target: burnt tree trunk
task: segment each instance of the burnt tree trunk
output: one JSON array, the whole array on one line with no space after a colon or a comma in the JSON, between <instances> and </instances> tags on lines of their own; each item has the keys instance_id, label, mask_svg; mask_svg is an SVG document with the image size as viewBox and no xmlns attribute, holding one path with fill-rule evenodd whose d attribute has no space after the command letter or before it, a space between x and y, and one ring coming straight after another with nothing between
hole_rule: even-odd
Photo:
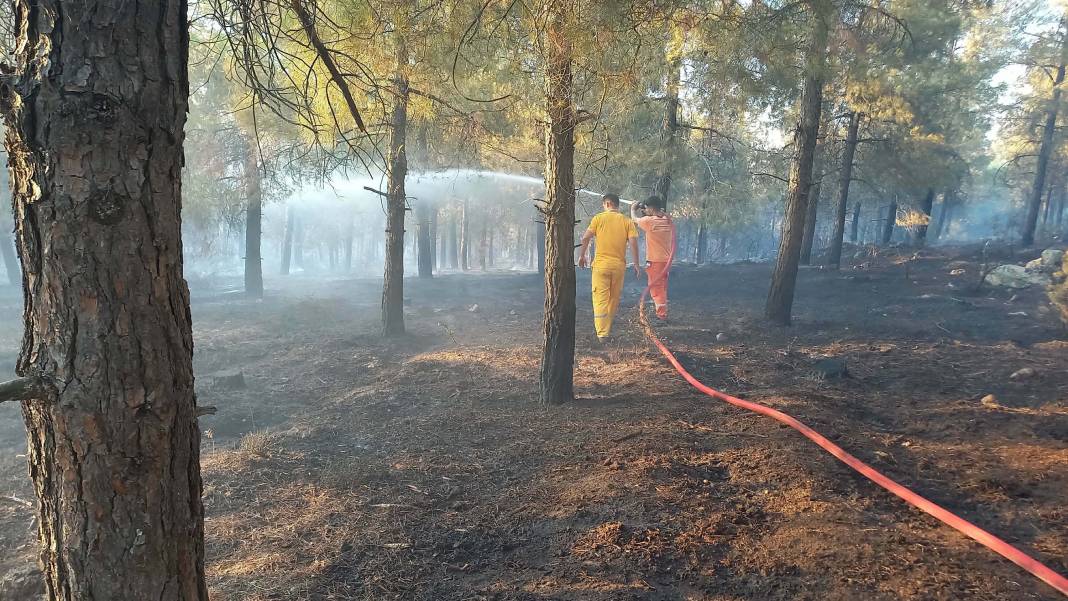
<instances>
[{"instance_id":1,"label":"burnt tree trunk","mask_svg":"<svg viewBox=\"0 0 1068 601\"><path fill-rule=\"evenodd\" d=\"M845 232L845 223L847 214L849 190L852 178L852 173L856 148L858 144L858 135L861 116L859 112L853 111L850 115L850 119L847 131L847 135L841 158L839 183L835 209L835 221L825 264L836 269L840 268Z\"/></svg>"},{"instance_id":2,"label":"burnt tree trunk","mask_svg":"<svg viewBox=\"0 0 1068 601\"><path fill-rule=\"evenodd\" d=\"M1062 92L1061 85L1065 81L1066 67L1063 57L1055 76L1052 98L1048 106L1038 158L1033 185L1028 205L1028 211L1024 224L1022 236L1022 244L1027 247L1034 244L1037 221L1042 201L1042 197L1046 184L1046 178L1048 166L1054 145L1054 137L1059 106ZM1068 32L1065 37L1063 53L1068 51Z\"/></svg>"},{"instance_id":3,"label":"burnt tree trunk","mask_svg":"<svg viewBox=\"0 0 1068 601\"><path fill-rule=\"evenodd\" d=\"M21 273L11 239L5 230L0 233L0 255L2 255L9 283L13 286L21 286Z\"/></svg>"},{"instance_id":4,"label":"burnt tree trunk","mask_svg":"<svg viewBox=\"0 0 1068 601\"><path fill-rule=\"evenodd\" d=\"M405 333L403 309L404 245L406 203L405 181L407 173L407 154L406 143L409 84L405 71L409 61L404 39L399 35L396 44L396 68L393 79L393 89L394 103L391 120L391 130L387 166L387 203L386 256L382 300L382 313L383 335L396 336Z\"/></svg>"},{"instance_id":5,"label":"burnt tree trunk","mask_svg":"<svg viewBox=\"0 0 1068 601\"><path fill-rule=\"evenodd\" d=\"M247 200L246 211L244 266L244 281L246 294L254 298L263 298L262 257L261 253L262 235L262 182L258 158L258 146L255 139L249 141L244 163L244 176Z\"/></svg>"},{"instance_id":6,"label":"burnt tree trunk","mask_svg":"<svg viewBox=\"0 0 1068 601\"><path fill-rule=\"evenodd\" d=\"M941 204L941 208L937 225L934 230L933 235L935 239L941 238L947 230L948 221L951 219L956 189L951 187L946 189L943 195L943 200Z\"/></svg>"},{"instance_id":7,"label":"burnt tree trunk","mask_svg":"<svg viewBox=\"0 0 1068 601\"><path fill-rule=\"evenodd\" d=\"M812 22L812 38L806 53L806 65L801 102L801 114L794 136L796 151L790 173L786 208L776 266L773 275L765 310L766 317L774 323L781 325L790 325L792 308L805 222L821 113L823 80L829 28L830 11L824 0L812 0L809 4Z\"/></svg>"},{"instance_id":8,"label":"burnt tree trunk","mask_svg":"<svg viewBox=\"0 0 1068 601\"><path fill-rule=\"evenodd\" d=\"M27 430L29 471L37 496L38 534L48 600L156 599L206 601L198 424L193 381L191 324L181 245L181 175L188 90L186 1L16 0L14 29L19 32L17 68L2 88L19 254L25 275L24 336L16 371L20 376L41 378L46 383L22 407Z\"/></svg>"},{"instance_id":9,"label":"burnt tree trunk","mask_svg":"<svg viewBox=\"0 0 1068 601\"><path fill-rule=\"evenodd\" d=\"M928 189L921 203L920 208L923 218L922 222L918 225L915 233L914 240L917 245L922 246L926 244L927 234L929 227L930 219L933 212L933 208L935 193L933 187Z\"/></svg>"},{"instance_id":10,"label":"burnt tree trunk","mask_svg":"<svg viewBox=\"0 0 1068 601\"><path fill-rule=\"evenodd\" d=\"M810 196L808 201L800 261L801 265L810 265L812 260L812 253L814 244L819 202L821 197L822 189L822 174L817 174L814 179Z\"/></svg>"},{"instance_id":11,"label":"burnt tree trunk","mask_svg":"<svg viewBox=\"0 0 1068 601\"><path fill-rule=\"evenodd\" d=\"M545 404L559 404L573 401L573 384L576 307L576 280L574 256L575 197L574 174L575 129L576 121L572 91L572 49L568 32L574 9L573 0L548 0L548 12L544 35L545 61L545 95L548 120L545 135L545 175L546 195L544 213L546 223L545 266L545 293L543 327L543 350L540 371L540 399Z\"/></svg>"},{"instance_id":12,"label":"burnt tree trunk","mask_svg":"<svg viewBox=\"0 0 1068 601\"><path fill-rule=\"evenodd\" d=\"M887 218L884 224L881 243L884 247L890 244L893 237L894 228L896 224L898 205L895 198L887 208Z\"/></svg>"}]
</instances>

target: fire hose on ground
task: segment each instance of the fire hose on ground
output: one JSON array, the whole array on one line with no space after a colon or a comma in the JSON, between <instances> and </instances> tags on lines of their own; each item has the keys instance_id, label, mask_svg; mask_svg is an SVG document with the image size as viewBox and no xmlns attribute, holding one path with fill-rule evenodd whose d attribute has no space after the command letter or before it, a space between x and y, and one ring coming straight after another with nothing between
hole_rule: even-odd
<instances>
[{"instance_id":1,"label":"fire hose on ground","mask_svg":"<svg viewBox=\"0 0 1068 601\"><path fill-rule=\"evenodd\" d=\"M796 430L861 475L915 507L1014 563L1068 597L1068 579L1002 539L973 524L896 482L855 457L800 421L787 414L762 404L746 401L711 388L697 379L686 370L673 353L660 339L650 324L646 314L646 302L652 282L648 282L642 294L639 303L639 320L646 335L681 376L696 389L709 396L746 410L771 418ZM667 278L670 272L676 246L675 233L672 227L672 249L668 259L668 264L660 277Z\"/></svg>"}]
</instances>

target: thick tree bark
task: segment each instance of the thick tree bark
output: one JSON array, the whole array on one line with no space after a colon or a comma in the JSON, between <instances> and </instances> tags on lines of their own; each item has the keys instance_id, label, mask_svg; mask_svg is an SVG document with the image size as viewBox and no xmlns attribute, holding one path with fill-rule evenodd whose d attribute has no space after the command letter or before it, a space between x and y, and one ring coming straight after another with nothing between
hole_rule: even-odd
<instances>
[{"instance_id":1,"label":"thick tree bark","mask_svg":"<svg viewBox=\"0 0 1068 601\"><path fill-rule=\"evenodd\" d=\"M46 379L48 391L22 403L28 438L29 473L37 494L38 532L48 600L152 599L174 601L205 600L202 491L199 463L200 438L193 382L189 296L183 273L180 226L182 149L188 100L186 1L16 0L16 30L19 34L16 72L3 88L19 254L25 275L24 338L17 373Z\"/></svg>"},{"instance_id":2,"label":"thick tree bark","mask_svg":"<svg viewBox=\"0 0 1068 601\"><path fill-rule=\"evenodd\" d=\"M887 218L884 224L881 243L884 247L891 243L896 222L898 206L896 199L895 198L887 208Z\"/></svg>"},{"instance_id":3,"label":"thick tree bark","mask_svg":"<svg viewBox=\"0 0 1068 601\"><path fill-rule=\"evenodd\" d=\"M539 273L544 274L546 265L546 226L542 223L535 223L535 233L534 240L536 259L536 266Z\"/></svg>"},{"instance_id":4,"label":"thick tree bark","mask_svg":"<svg viewBox=\"0 0 1068 601\"><path fill-rule=\"evenodd\" d=\"M914 240L917 245L922 246L926 244L927 234L929 227L930 219L933 212L935 193L933 187L928 189L920 205L920 210L926 221L918 225L915 233Z\"/></svg>"},{"instance_id":5,"label":"thick tree bark","mask_svg":"<svg viewBox=\"0 0 1068 601\"><path fill-rule=\"evenodd\" d=\"M840 268L845 232L845 223L848 206L849 189L851 184L855 153L858 142L859 127L862 116L858 111L851 112L845 144L842 151L834 227L827 255L826 264L836 269Z\"/></svg>"},{"instance_id":6,"label":"thick tree bark","mask_svg":"<svg viewBox=\"0 0 1068 601\"><path fill-rule=\"evenodd\" d=\"M1066 68L1063 57L1055 78L1052 98L1049 104L1040 147L1033 185L1028 205L1028 212L1025 219L1022 240L1023 246L1030 246L1034 244L1037 221L1042 201L1042 197L1046 184L1046 178L1049 161L1053 151L1057 117L1062 91L1061 85L1065 82ZM1068 52L1068 34L1066 34L1065 45L1063 52Z\"/></svg>"},{"instance_id":7,"label":"thick tree bark","mask_svg":"<svg viewBox=\"0 0 1068 601\"><path fill-rule=\"evenodd\" d=\"M399 34L396 44L396 69L393 80L394 105L392 114L387 171L387 205L386 258L382 300L382 316L383 332L385 336L396 336L405 333L403 309L404 245L406 202L405 180L407 173L407 154L406 143L409 84L405 70L409 62L405 40ZM424 265L420 256L420 271Z\"/></svg>"},{"instance_id":8,"label":"thick tree bark","mask_svg":"<svg viewBox=\"0 0 1068 601\"><path fill-rule=\"evenodd\" d=\"M2 255L9 283L13 286L21 286L21 273L15 253L13 243L6 230L0 232L0 255Z\"/></svg>"},{"instance_id":9,"label":"thick tree bark","mask_svg":"<svg viewBox=\"0 0 1068 601\"><path fill-rule=\"evenodd\" d=\"M545 299L543 325L543 349L540 372L540 399L545 404L559 404L572 401L574 397L573 387L576 305L576 279L574 257L575 198L574 173L575 128L576 120L572 92L572 51L568 29L574 10L573 0L548 0L548 14L544 33L545 61L545 91L548 120L545 135L545 176L546 194L544 214L546 223L545 266Z\"/></svg>"},{"instance_id":10,"label":"thick tree bark","mask_svg":"<svg viewBox=\"0 0 1068 601\"><path fill-rule=\"evenodd\" d=\"M296 220L293 207L289 205L286 212L286 219L284 237L282 249L280 273L287 276L290 272L292 256L293 256L294 237L296 224Z\"/></svg>"},{"instance_id":11,"label":"thick tree bark","mask_svg":"<svg viewBox=\"0 0 1068 601\"><path fill-rule=\"evenodd\" d=\"M418 206L417 258L418 274L419 278L431 278L433 275L433 241L431 233L432 226L431 217L431 208L427 202L421 201Z\"/></svg>"},{"instance_id":12,"label":"thick tree bark","mask_svg":"<svg viewBox=\"0 0 1068 601\"><path fill-rule=\"evenodd\" d=\"M258 147L255 140L250 140L247 146L247 152L244 163L244 178L247 198L246 213L244 275L245 290L247 295L254 298L263 298L262 256L261 252L262 234L262 198L261 175L258 159Z\"/></svg>"},{"instance_id":13,"label":"thick tree bark","mask_svg":"<svg viewBox=\"0 0 1068 601\"><path fill-rule=\"evenodd\" d=\"M806 55L806 64L801 102L801 114L794 136L796 151L790 174L786 210L783 223L779 251L765 310L766 317L774 323L782 325L790 324L808 200L811 189L811 180L822 106L822 92L830 18L830 7L826 5L825 0L812 0L810 4L812 24L812 36Z\"/></svg>"},{"instance_id":14,"label":"thick tree bark","mask_svg":"<svg viewBox=\"0 0 1068 601\"><path fill-rule=\"evenodd\" d=\"M816 174L814 178L807 208L800 260L801 265L810 265L812 260L812 253L814 245L819 202L821 198L822 188L822 174Z\"/></svg>"}]
</instances>

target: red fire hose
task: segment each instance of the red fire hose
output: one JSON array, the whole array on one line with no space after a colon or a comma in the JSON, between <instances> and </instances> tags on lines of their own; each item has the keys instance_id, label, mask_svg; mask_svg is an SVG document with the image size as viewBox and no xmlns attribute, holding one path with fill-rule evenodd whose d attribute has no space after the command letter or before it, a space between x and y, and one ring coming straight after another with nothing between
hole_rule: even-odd
<instances>
[{"instance_id":1,"label":"red fire hose","mask_svg":"<svg viewBox=\"0 0 1068 601\"><path fill-rule=\"evenodd\" d=\"M835 457L862 475L903 500L1014 563L1068 597L1068 579L1005 541L930 501L872 468L803 423L791 416L770 407L740 399L716 390L700 382L685 369L671 351L658 337L647 319L645 305L652 281L642 293L639 305L639 319L646 334L682 377L694 387L705 394L733 405L774 419L793 428ZM668 278L676 244L673 227L672 232L672 251L662 277Z\"/></svg>"}]
</instances>

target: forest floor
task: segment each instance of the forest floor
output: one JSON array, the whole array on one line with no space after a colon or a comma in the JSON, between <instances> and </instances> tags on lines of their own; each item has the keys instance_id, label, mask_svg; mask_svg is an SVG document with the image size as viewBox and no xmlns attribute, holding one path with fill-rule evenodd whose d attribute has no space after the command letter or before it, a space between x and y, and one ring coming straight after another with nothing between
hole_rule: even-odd
<instances>
[{"instance_id":1,"label":"forest floor","mask_svg":"<svg viewBox=\"0 0 1068 601\"><path fill-rule=\"evenodd\" d=\"M410 599L415 600L969 600L1061 599L1050 587L858 476L790 429L700 395L683 382L644 339L635 321L636 281L627 289L613 347L593 350L588 271L579 278L577 401L546 409L536 402L542 296L539 275L502 273L455 275L406 282L408 337L389 342L377 337L379 285L371 280L296 278L283 290L271 279L266 300L251 302L217 284L192 282L199 402L219 409L202 420L209 586L216 600ZM696 376L708 384L791 413L891 477L1029 552L1063 574L1068 569L1068 334L1050 312L1042 291L974 290L980 268L977 248L937 249L854 259L841 273L804 268L799 279L794 327L770 327L761 318L771 267L765 264L682 266L672 275L672 320L657 330ZM0 573L34 557L32 513L19 408L0 405ZM0 297L0 371L11 373L18 339L18 299L11 291ZM827 379L812 367L824 355L847 361L850 378ZM241 369L248 387L228 390L212 375ZM1038 371L1033 378L1012 381L1009 375L1026 366Z\"/></svg>"}]
</instances>

